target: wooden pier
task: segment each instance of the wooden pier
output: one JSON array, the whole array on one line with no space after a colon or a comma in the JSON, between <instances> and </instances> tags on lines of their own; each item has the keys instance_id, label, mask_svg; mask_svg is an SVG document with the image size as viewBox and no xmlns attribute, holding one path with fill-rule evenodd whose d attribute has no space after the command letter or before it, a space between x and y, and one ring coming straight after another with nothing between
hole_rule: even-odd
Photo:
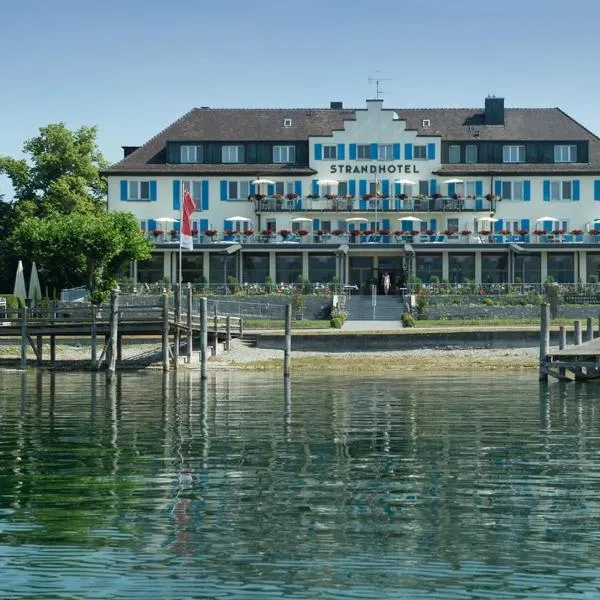
<instances>
[{"instance_id":1,"label":"wooden pier","mask_svg":"<svg viewBox=\"0 0 600 600\"><path fill-rule=\"evenodd\" d=\"M124 338L154 338L162 340L163 369L176 368L180 360L180 349L185 346L187 360L192 361L192 339L200 339L199 359L205 361L208 356L208 344L212 345L210 354L216 354L217 344L222 343L228 348L232 337L241 337L243 333L243 323L241 318L217 314L207 315L206 298L200 298L198 311L194 312L191 293L183 303L179 294L174 297L166 295L140 305L130 304L119 306L117 294L113 294L110 306L95 307L88 304L67 307L11 310L4 307L0 313L0 340L7 344L12 338L20 347L20 366L25 369L28 365L28 348L32 349L37 367L44 365L43 346L45 338L50 344L49 364L56 364L56 339L71 339L90 344L90 368L95 371L105 365L109 374L115 371L117 363L122 363L122 347ZM98 339L101 343L101 350L98 356Z\"/></svg>"},{"instance_id":2,"label":"wooden pier","mask_svg":"<svg viewBox=\"0 0 600 600\"><path fill-rule=\"evenodd\" d=\"M566 341L566 329L563 325L559 329L559 349L550 351L550 328L549 305L542 305L540 335L540 380L546 380L550 376L562 381L600 379L600 339L594 331L593 319L588 317L584 341L581 321L575 321L573 327L573 345L567 346Z\"/></svg>"}]
</instances>

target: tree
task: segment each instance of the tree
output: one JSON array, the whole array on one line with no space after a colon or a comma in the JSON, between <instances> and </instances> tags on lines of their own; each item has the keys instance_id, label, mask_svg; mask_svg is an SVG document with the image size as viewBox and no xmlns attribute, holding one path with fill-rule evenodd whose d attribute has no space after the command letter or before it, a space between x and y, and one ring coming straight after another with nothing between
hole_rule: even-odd
<instances>
[{"instance_id":1,"label":"tree","mask_svg":"<svg viewBox=\"0 0 600 600\"><path fill-rule=\"evenodd\" d=\"M104 212L96 215L75 214L69 215L56 215L47 219L36 217L26 217L16 227L11 237L11 243L19 255L36 262L42 280L54 287L67 287L86 286L90 292L90 300L95 303L101 303L116 285L116 278L122 268L133 260L143 260L149 258L151 245L140 232L139 223L132 214L119 212L109 213Z\"/></svg>"},{"instance_id":2,"label":"tree","mask_svg":"<svg viewBox=\"0 0 600 600\"><path fill-rule=\"evenodd\" d=\"M96 144L97 131L95 127L84 126L74 131L70 131L63 122L40 127L40 135L26 141L23 146L24 159L17 159L6 156L0 156L0 174L8 175L13 185L16 203L20 214L27 216L47 217L57 214L69 214L74 213L97 214L103 210L106 193L106 183L98 173L107 165Z\"/></svg>"}]
</instances>

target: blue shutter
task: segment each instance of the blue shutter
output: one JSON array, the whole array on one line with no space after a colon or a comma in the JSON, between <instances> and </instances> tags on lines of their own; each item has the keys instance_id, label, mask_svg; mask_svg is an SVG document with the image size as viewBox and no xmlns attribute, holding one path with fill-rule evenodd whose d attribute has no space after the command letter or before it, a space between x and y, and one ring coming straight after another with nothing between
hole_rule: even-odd
<instances>
[{"instance_id":1,"label":"blue shutter","mask_svg":"<svg viewBox=\"0 0 600 600\"><path fill-rule=\"evenodd\" d=\"M313 218L313 231L320 229L320 220L315 218L314 220Z\"/></svg>"},{"instance_id":2,"label":"blue shutter","mask_svg":"<svg viewBox=\"0 0 600 600\"><path fill-rule=\"evenodd\" d=\"M357 145L354 143L350 143L349 146L349 160L356 160L357 154Z\"/></svg>"},{"instance_id":3,"label":"blue shutter","mask_svg":"<svg viewBox=\"0 0 600 600\"><path fill-rule=\"evenodd\" d=\"M448 186L448 195L451 196L455 193L456 185L455 183L449 183Z\"/></svg>"},{"instance_id":4,"label":"blue shutter","mask_svg":"<svg viewBox=\"0 0 600 600\"><path fill-rule=\"evenodd\" d=\"M225 219L223 223L223 232L227 231L225 230L229 230L233 229L234 223L232 222L230 222Z\"/></svg>"},{"instance_id":5,"label":"blue shutter","mask_svg":"<svg viewBox=\"0 0 600 600\"><path fill-rule=\"evenodd\" d=\"M173 180L173 199L172 204L173 210L179 211L180 209L181 188L181 184L180 180Z\"/></svg>"},{"instance_id":6,"label":"blue shutter","mask_svg":"<svg viewBox=\"0 0 600 600\"><path fill-rule=\"evenodd\" d=\"M249 195L253 195L257 193L256 188L256 184L250 183L249 186Z\"/></svg>"},{"instance_id":7,"label":"blue shutter","mask_svg":"<svg viewBox=\"0 0 600 600\"><path fill-rule=\"evenodd\" d=\"M318 180L314 179L316 180L312 180L312 194L314 195L318 195L319 193L319 189Z\"/></svg>"},{"instance_id":8,"label":"blue shutter","mask_svg":"<svg viewBox=\"0 0 600 600\"><path fill-rule=\"evenodd\" d=\"M476 198L475 203L475 209L479 211L482 210L483 210L483 199L481 198Z\"/></svg>"},{"instance_id":9,"label":"blue shutter","mask_svg":"<svg viewBox=\"0 0 600 600\"><path fill-rule=\"evenodd\" d=\"M322 144L317 142L314 146L314 159L317 160L322 160Z\"/></svg>"},{"instance_id":10,"label":"blue shutter","mask_svg":"<svg viewBox=\"0 0 600 600\"><path fill-rule=\"evenodd\" d=\"M228 187L227 180L221 180L220 183L220 200L223 201L227 201L228 191Z\"/></svg>"},{"instance_id":11,"label":"blue shutter","mask_svg":"<svg viewBox=\"0 0 600 600\"><path fill-rule=\"evenodd\" d=\"M494 183L494 194L499 197L501 196L502 192L502 183L500 180L496 180Z\"/></svg>"},{"instance_id":12,"label":"blue shutter","mask_svg":"<svg viewBox=\"0 0 600 600\"><path fill-rule=\"evenodd\" d=\"M479 180L475 182L475 194L478 198L483 196L483 181Z\"/></svg>"},{"instance_id":13,"label":"blue shutter","mask_svg":"<svg viewBox=\"0 0 600 600\"><path fill-rule=\"evenodd\" d=\"M203 180L201 184L201 207L203 211L208 210L209 208L209 184L208 180Z\"/></svg>"},{"instance_id":14,"label":"blue shutter","mask_svg":"<svg viewBox=\"0 0 600 600\"><path fill-rule=\"evenodd\" d=\"M157 181L152 179L149 183L149 187L150 201L157 201Z\"/></svg>"},{"instance_id":15,"label":"blue shutter","mask_svg":"<svg viewBox=\"0 0 600 600\"><path fill-rule=\"evenodd\" d=\"M401 156L401 144L399 143L394 143L393 146L393 160L400 160Z\"/></svg>"},{"instance_id":16,"label":"blue shutter","mask_svg":"<svg viewBox=\"0 0 600 600\"><path fill-rule=\"evenodd\" d=\"M377 160L378 156L378 144L376 143L371 143L370 146L370 158L373 160Z\"/></svg>"},{"instance_id":17,"label":"blue shutter","mask_svg":"<svg viewBox=\"0 0 600 600\"><path fill-rule=\"evenodd\" d=\"M435 179L431 179L433 180L430 180L430 194L434 194L437 193L437 183Z\"/></svg>"},{"instance_id":18,"label":"blue shutter","mask_svg":"<svg viewBox=\"0 0 600 600\"><path fill-rule=\"evenodd\" d=\"M400 194L401 192L401 184L395 182L394 185L394 196L396 196Z\"/></svg>"},{"instance_id":19,"label":"blue shutter","mask_svg":"<svg viewBox=\"0 0 600 600\"><path fill-rule=\"evenodd\" d=\"M433 219L430 219L430 229L434 231L437 231L437 221L435 218L431 218Z\"/></svg>"},{"instance_id":20,"label":"blue shutter","mask_svg":"<svg viewBox=\"0 0 600 600\"><path fill-rule=\"evenodd\" d=\"M413 226L412 222L404 220L405 221L401 221L402 225L402 231L411 231Z\"/></svg>"},{"instance_id":21,"label":"blue shutter","mask_svg":"<svg viewBox=\"0 0 600 600\"><path fill-rule=\"evenodd\" d=\"M408 160L412 160L412 155L413 157L412 150L412 144L410 143L406 143L405 146L405 159Z\"/></svg>"},{"instance_id":22,"label":"blue shutter","mask_svg":"<svg viewBox=\"0 0 600 600\"><path fill-rule=\"evenodd\" d=\"M382 219L382 229L386 230L390 230L390 220L388 219Z\"/></svg>"},{"instance_id":23,"label":"blue shutter","mask_svg":"<svg viewBox=\"0 0 600 600\"><path fill-rule=\"evenodd\" d=\"M360 180L359 181L359 195L362 196L366 194L367 194L367 180L362 179Z\"/></svg>"},{"instance_id":24,"label":"blue shutter","mask_svg":"<svg viewBox=\"0 0 600 600\"><path fill-rule=\"evenodd\" d=\"M550 199L550 181L548 180L544 180L543 183L543 201L549 201Z\"/></svg>"},{"instance_id":25,"label":"blue shutter","mask_svg":"<svg viewBox=\"0 0 600 600\"><path fill-rule=\"evenodd\" d=\"M502 230L504 228L502 219L499 219L494 225L494 231L498 232Z\"/></svg>"},{"instance_id":26,"label":"blue shutter","mask_svg":"<svg viewBox=\"0 0 600 600\"><path fill-rule=\"evenodd\" d=\"M354 180L349 180L348 185L348 191L349 195L354 196L356 196L356 181Z\"/></svg>"},{"instance_id":27,"label":"blue shutter","mask_svg":"<svg viewBox=\"0 0 600 600\"><path fill-rule=\"evenodd\" d=\"M524 180L523 183L523 200L526 201L530 201L531 199L531 184L530 180Z\"/></svg>"},{"instance_id":28,"label":"blue shutter","mask_svg":"<svg viewBox=\"0 0 600 600\"><path fill-rule=\"evenodd\" d=\"M200 219L200 232L203 232L207 230L209 225L208 223L208 219Z\"/></svg>"},{"instance_id":29,"label":"blue shutter","mask_svg":"<svg viewBox=\"0 0 600 600\"><path fill-rule=\"evenodd\" d=\"M120 183L120 200L123 201L127 201L128 199L128 184L127 180L121 180Z\"/></svg>"},{"instance_id":30,"label":"blue shutter","mask_svg":"<svg viewBox=\"0 0 600 600\"><path fill-rule=\"evenodd\" d=\"M575 201L579 201L580 199L580 180L577 179L572 181L572 200Z\"/></svg>"},{"instance_id":31,"label":"blue shutter","mask_svg":"<svg viewBox=\"0 0 600 600\"><path fill-rule=\"evenodd\" d=\"M428 160L435 160L436 154L436 147L435 143L428 143L427 148L427 156Z\"/></svg>"},{"instance_id":32,"label":"blue shutter","mask_svg":"<svg viewBox=\"0 0 600 600\"><path fill-rule=\"evenodd\" d=\"M149 219L148 222L148 230L151 231L156 229L156 221L153 219Z\"/></svg>"},{"instance_id":33,"label":"blue shutter","mask_svg":"<svg viewBox=\"0 0 600 600\"><path fill-rule=\"evenodd\" d=\"M594 200L596 201L600 201L600 180L595 180L594 183Z\"/></svg>"},{"instance_id":34,"label":"blue shutter","mask_svg":"<svg viewBox=\"0 0 600 600\"><path fill-rule=\"evenodd\" d=\"M345 144L341 143L340 142L337 146L337 159L340 160L345 160Z\"/></svg>"},{"instance_id":35,"label":"blue shutter","mask_svg":"<svg viewBox=\"0 0 600 600\"><path fill-rule=\"evenodd\" d=\"M275 192L275 185L273 184L268 184L267 187L267 193L269 196L273 196Z\"/></svg>"},{"instance_id":36,"label":"blue shutter","mask_svg":"<svg viewBox=\"0 0 600 600\"><path fill-rule=\"evenodd\" d=\"M381 181L381 189L382 195L389 195L390 191L389 180L385 179Z\"/></svg>"},{"instance_id":37,"label":"blue shutter","mask_svg":"<svg viewBox=\"0 0 600 600\"><path fill-rule=\"evenodd\" d=\"M543 221L543 229L548 232L551 232L553 229L553 221Z\"/></svg>"},{"instance_id":38,"label":"blue shutter","mask_svg":"<svg viewBox=\"0 0 600 600\"><path fill-rule=\"evenodd\" d=\"M529 219L521 219L521 229L524 230L530 230L530 223Z\"/></svg>"},{"instance_id":39,"label":"blue shutter","mask_svg":"<svg viewBox=\"0 0 600 600\"><path fill-rule=\"evenodd\" d=\"M294 193L296 193L300 198L302 195L302 181L300 180L296 180L294 183Z\"/></svg>"},{"instance_id":40,"label":"blue shutter","mask_svg":"<svg viewBox=\"0 0 600 600\"><path fill-rule=\"evenodd\" d=\"M175 231L180 232L180 223L178 220L177 222L173 223L173 228Z\"/></svg>"},{"instance_id":41,"label":"blue shutter","mask_svg":"<svg viewBox=\"0 0 600 600\"><path fill-rule=\"evenodd\" d=\"M367 230L367 223L361 223L359 224L359 228L362 232L363 231Z\"/></svg>"}]
</instances>

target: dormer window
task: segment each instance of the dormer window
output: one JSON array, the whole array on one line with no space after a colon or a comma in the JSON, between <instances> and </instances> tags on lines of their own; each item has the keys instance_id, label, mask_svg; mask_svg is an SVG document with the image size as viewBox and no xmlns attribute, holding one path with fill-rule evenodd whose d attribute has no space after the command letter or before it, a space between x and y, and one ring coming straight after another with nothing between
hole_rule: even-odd
<instances>
[{"instance_id":1,"label":"dormer window","mask_svg":"<svg viewBox=\"0 0 600 600\"><path fill-rule=\"evenodd\" d=\"M180 163L199 163L203 162L203 147L194 145L182 145L180 148Z\"/></svg>"},{"instance_id":2,"label":"dormer window","mask_svg":"<svg viewBox=\"0 0 600 600\"><path fill-rule=\"evenodd\" d=\"M431 126L431 122L430 119L423 119L422 122L422 127L424 128L428 128Z\"/></svg>"},{"instance_id":3,"label":"dormer window","mask_svg":"<svg viewBox=\"0 0 600 600\"><path fill-rule=\"evenodd\" d=\"M292 125L292 119L290 118L286 118L285 120L284 118L283 125L285 127L291 127Z\"/></svg>"}]
</instances>

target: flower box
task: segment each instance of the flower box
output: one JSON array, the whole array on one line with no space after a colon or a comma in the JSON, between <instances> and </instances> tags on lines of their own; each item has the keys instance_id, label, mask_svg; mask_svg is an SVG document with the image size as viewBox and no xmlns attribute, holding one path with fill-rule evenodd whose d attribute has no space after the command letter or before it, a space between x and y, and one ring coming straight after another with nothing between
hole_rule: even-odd
<instances>
[{"instance_id":1,"label":"flower box","mask_svg":"<svg viewBox=\"0 0 600 600\"><path fill-rule=\"evenodd\" d=\"M469 236L473 233L472 232L471 230L461 230L461 232L460 232L462 236Z\"/></svg>"},{"instance_id":2,"label":"flower box","mask_svg":"<svg viewBox=\"0 0 600 600\"><path fill-rule=\"evenodd\" d=\"M250 236L254 234L254 230L252 229L248 229L243 232L243 234L246 236Z\"/></svg>"},{"instance_id":3,"label":"flower box","mask_svg":"<svg viewBox=\"0 0 600 600\"><path fill-rule=\"evenodd\" d=\"M340 236L346 233L344 230L338 229L336 229L332 231L332 234L335 236Z\"/></svg>"},{"instance_id":4,"label":"flower box","mask_svg":"<svg viewBox=\"0 0 600 600\"><path fill-rule=\"evenodd\" d=\"M579 229L572 229L570 233L574 235L583 235L583 230Z\"/></svg>"},{"instance_id":5,"label":"flower box","mask_svg":"<svg viewBox=\"0 0 600 600\"><path fill-rule=\"evenodd\" d=\"M298 194L296 193L287 193L285 197L289 200L294 200L298 198Z\"/></svg>"},{"instance_id":6,"label":"flower box","mask_svg":"<svg viewBox=\"0 0 600 600\"><path fill-rule=\"evenodd\" d=\"M296 232L298 236L303 237L307 236L309 233L309 231L307 230L301 229Z\"/></svg>"},{"instance_id":7,"label":"flower box","mask_svg":"<svg viewBox=\"0 0 600 600\"><path fill-rule=\"evenodd\" d=\"M218 234L217 230L211 230L209 229L204 231L204 235L209 236L207 237L212 237Z\"/></svg>"},{"instance_id":8,"label":"flower box","mask_svg":"<svg viewBox=\"0 0 600 600\"><path fill-rule=\"evenodd\" d=\"M537 229L533 231L533 234L539 236L546 235L548 232L545 230L544 230Z\"/></svg>"},{"instance_id":9,"label":"flower box","mask_svg":"<svg viewBox=\"0 0 600 600\"><path fill-rule=\"evenodd\" d=\"M517 231L518 234L524 236L529 234L529 230L527 229L521 229Z\"/></svg>"},{"instance_id":10,"label":"flower box","mask_svg":"<svg viewBox=\"0 0 600 600\"><path fill-rule=\"evenodd\" d=\"M156 238L163 235L165 230L155 229L151 231L151 234Z\"/></svg>"}]
</instances>

